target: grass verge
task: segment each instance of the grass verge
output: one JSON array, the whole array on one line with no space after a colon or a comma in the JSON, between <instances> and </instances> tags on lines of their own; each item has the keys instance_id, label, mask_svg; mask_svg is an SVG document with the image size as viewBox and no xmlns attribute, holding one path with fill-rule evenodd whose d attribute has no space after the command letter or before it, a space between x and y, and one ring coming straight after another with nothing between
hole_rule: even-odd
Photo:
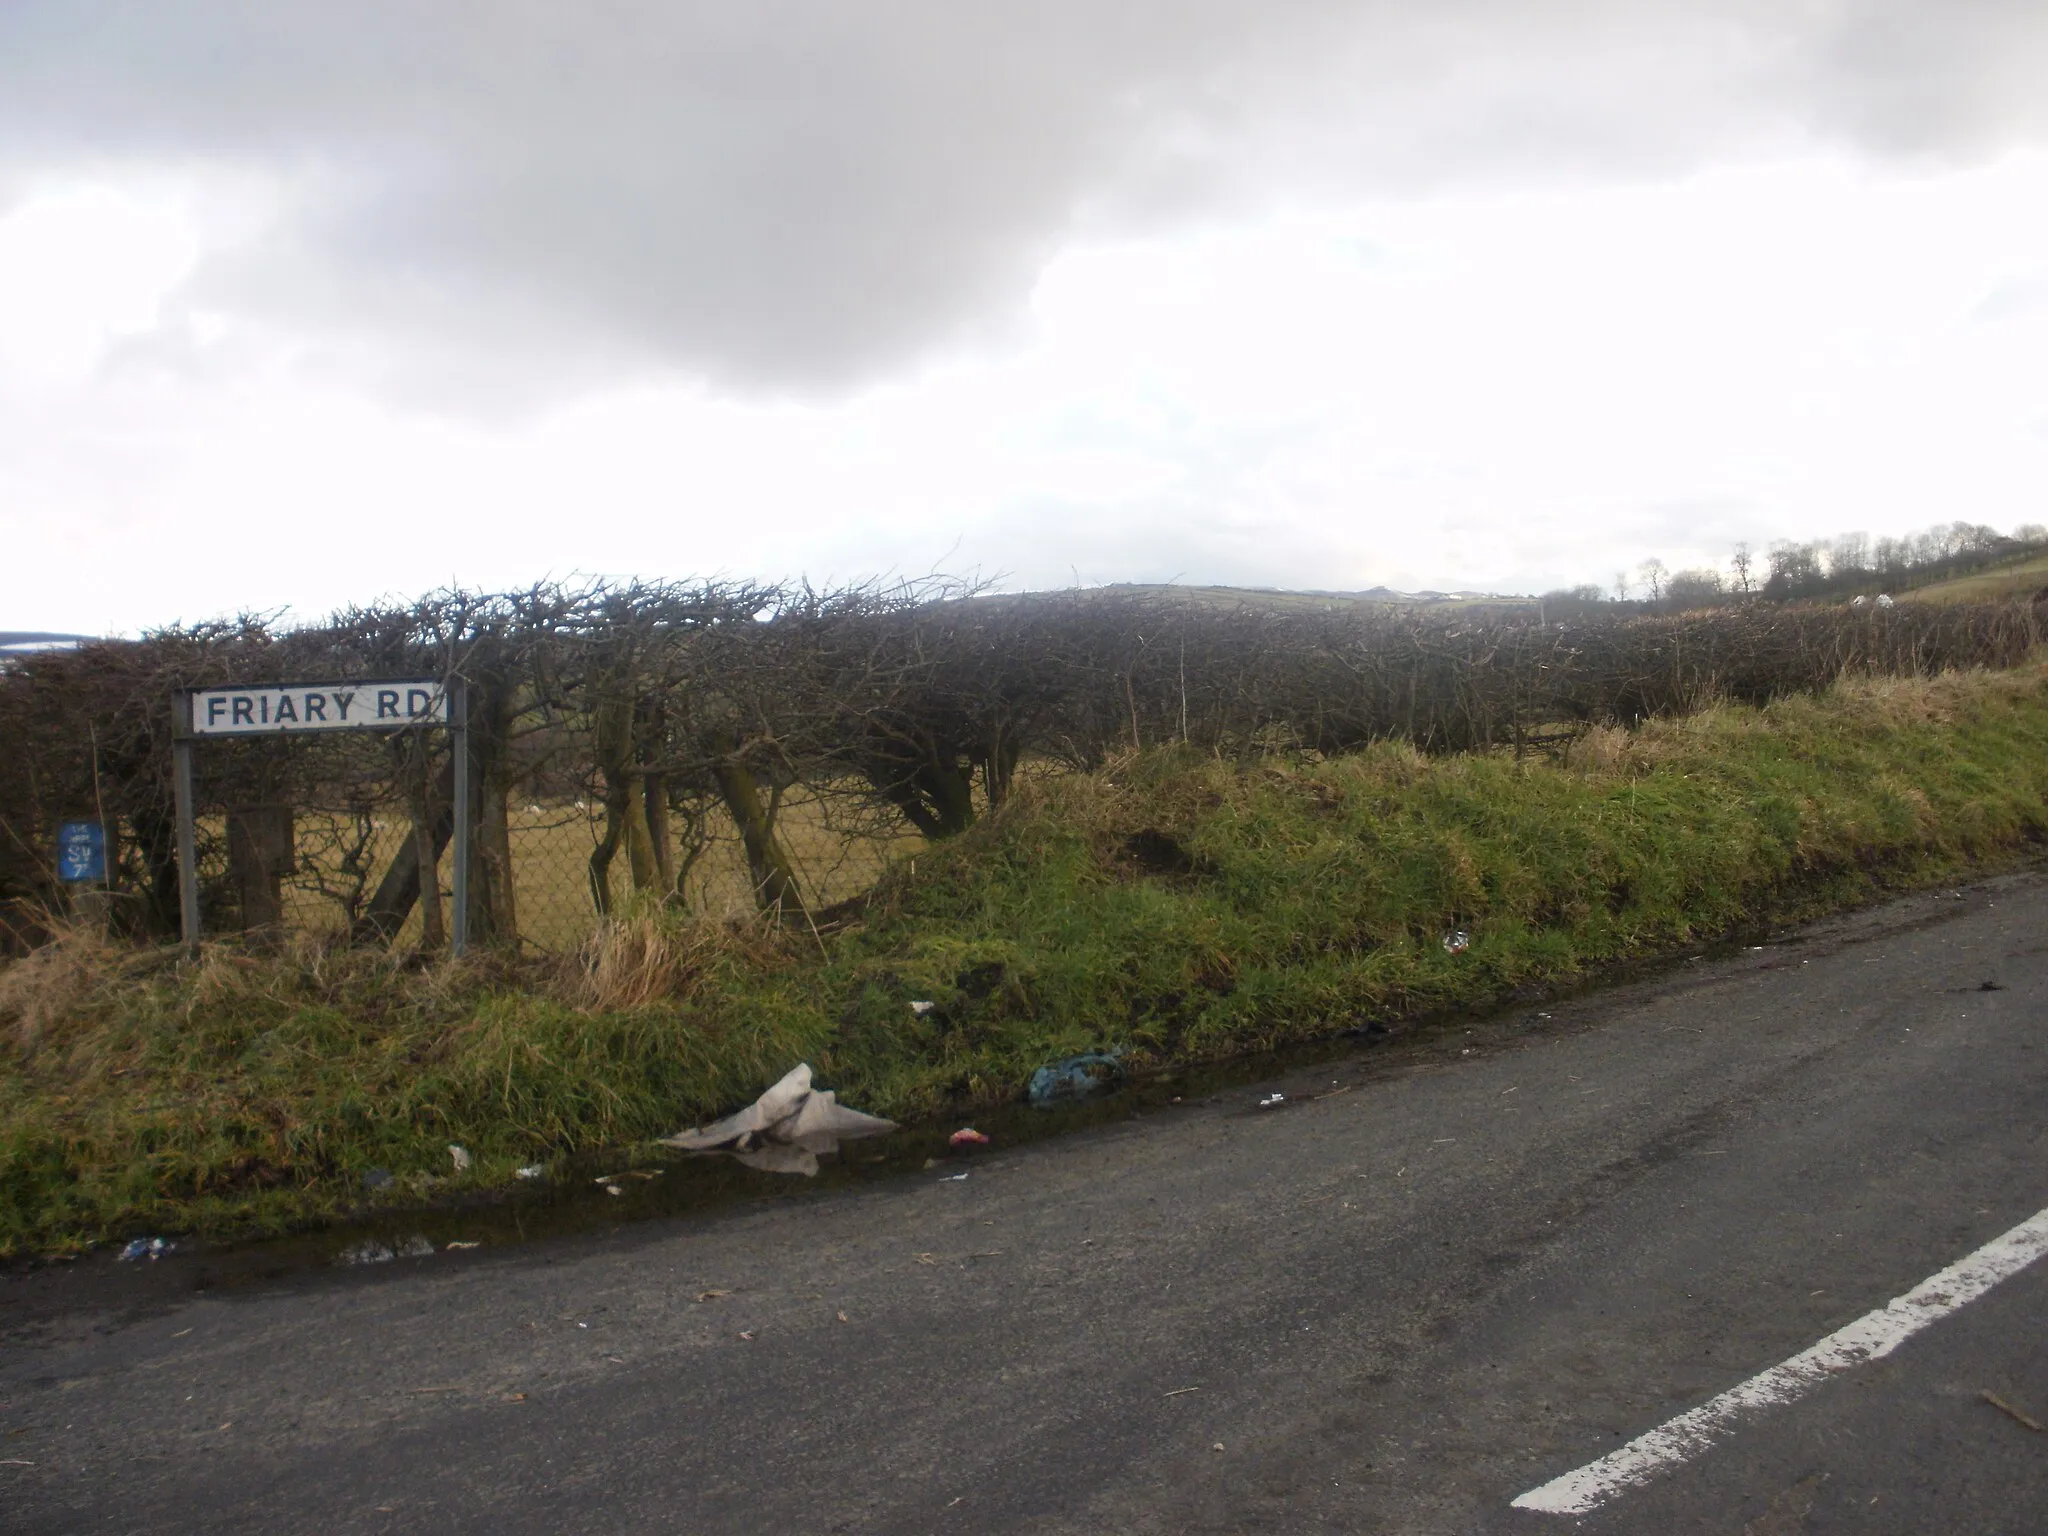
<instances>
[{"instance_id":1,"label":"grass verge","mask_svg":"<svg viewBox=\"0 0 2048 1536\"><path fill-rule=\"evenodd\" d=\"M1347 1027L1574 982L1605 966L1751 926L1817 914L2028 848L2048 831L2048 664L2006 672L1847 684L1827 694L1586 734L1560 762L1477 756L1429 759L1394 744L1335 761L1233 764L1170 751L1135 756L1098 775L1031 781L998 816L889 874L860 925L826 936L642 913L608 926L577 960L433 964L306 943L272 955L211 946L193 966L110 948L82 931L0 971L0 1253L64 1250L141 1229L244 1233L300 1226L363 1205L370 1169L394 1175L376 1199L411 1203L509 1182L515 1166L637 1143L734 1107L802 1058L855 1106L904 1118L1015 1096L1033 1068L1059 1054L1117 1044L1139 1065L1217 1058ZM450 1142L472 1154L468 1173L453 1172ZM1456 955L1441 942L1454 929L1472 936Z\"/></svg>"}]
</instances>

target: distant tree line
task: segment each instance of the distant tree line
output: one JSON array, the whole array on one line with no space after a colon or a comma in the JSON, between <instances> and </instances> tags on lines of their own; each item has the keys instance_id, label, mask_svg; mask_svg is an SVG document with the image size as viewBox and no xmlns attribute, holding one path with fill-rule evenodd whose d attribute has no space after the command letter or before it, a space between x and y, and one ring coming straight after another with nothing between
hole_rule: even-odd
<instances>
[{"instance_id":1,"label":"distant tree line","mask_svg":"<svg viewBox=\"0 0 2048 1536\"><path fill-rule=\"evenodd\" d=\"M1880 614L1793 603L1654 614L1598 604L1440 611L1379 604L1311 608L1181 601L1165 594L1097 590L1009 597L942 581L831 590L743 582L544 585L509 594L437 593L413 603L353 609L297 629L250 617L8 658L0 675L0 902L55 902L50 853L59 820L99 816L119 829L120 912L139 936L175 932L177 890L171 764L174 690L209 686L419 676L464 680L473 750L472 931L486 942L519 934L510 809L527 801L585 801L600 818L586 866L592 909L606 913L631 896L678 902L713 829L738 840L761 907L825 922L784 847L780 810L799 791L848 837L912 829L932 839L954 836L1009 797L1021 769L1089 771L1123 750L1171 743L1243 759L1276 749L1332 754L1395 738L1430 752L1542 748L1587 725L1824 687L1847 671L1902 674L2017 662L2039 638L2030 605L1906 606ZM415 916L428 946L443 932L435 870L453 834L454 769L439 734L209 739L198 752L208 910L227 926L270 926L297 847L300 878L318 879L364 941L388 941ZM394 814L410 829L395 853L372 831Z\"/></svg>"},{"instance_id":2,"label":"distant tree line","mask_svg":"<svg viewBox=\"0 0 2048 1536\"><path fill-rule=\"evenodd\" d=\"M1726 571L1708 566L1671 571L1661 559L1651 557L1631 572L1617 573L1612 594L1595 584L1547 592L1539 601L1549 611L1579 614L1610 603L1623 612L1679 612L1755 601L1788 602L1905 591L2048 553L2048 525L2024 524L2005 535L1986 525L1957 521L1896 537L1854 532L1808 542L1778 540L1766 547L1761 565L1748 544L1736 545Z\"/></svg>"}]
</instances>

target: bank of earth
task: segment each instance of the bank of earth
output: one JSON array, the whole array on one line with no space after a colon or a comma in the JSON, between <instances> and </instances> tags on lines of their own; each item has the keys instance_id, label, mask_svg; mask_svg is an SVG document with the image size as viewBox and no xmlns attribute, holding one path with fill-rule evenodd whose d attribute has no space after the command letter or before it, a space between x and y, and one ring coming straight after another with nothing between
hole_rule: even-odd
<instances>
[{"instance_id":1,"label":"bank of earth","mask_svg":"<svg viewBox=\"0 0 2048 1536\"><path fill-rule=\"evenodd\" d=\"M1825 694L1586 732L1561 757L1427 756L1393 743L1339 759L1226 761L1168 749L1134 754L1098 773L1029 781L997 815L892 870L859 918L836 931L720 925L649 910L616 921L574 961L475 957L431 964L303 942L272 955L213 944L194 964L113 949L80 931L0 973L0 1253L66 1252L142 1231L235 1236L310 1225L373 1202L425 1204L513 1184L514 1169L632 1147L736 1107L801 1060L849 1104L904 1120L1015 1098L1036 1066L1073 1052L1117 1048L1133 1070L1200 1061L1557 987L1718 936L1814 915L2027 854L2048 830L2048 664L2008 671L1845 683ZM455 1174L449 1144L466 1149L471 1167Z\"/></svg>"}]
</instances>

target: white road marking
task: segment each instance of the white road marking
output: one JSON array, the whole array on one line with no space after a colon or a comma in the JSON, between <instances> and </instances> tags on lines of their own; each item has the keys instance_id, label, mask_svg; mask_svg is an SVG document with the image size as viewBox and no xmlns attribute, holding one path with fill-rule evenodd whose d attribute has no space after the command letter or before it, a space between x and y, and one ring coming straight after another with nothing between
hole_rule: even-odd
<instances>
[{"instance_id":1,"label":"white road marking","mask_svg":"<svg viewBox=\"0 0 2048 1536\"><path fill-rule=\"evenodd\" d=\"M1741 1419L1795 1400L1831 1375L1886 1356L1915 1333L1955 1311L2048 1253L2048 1210L2044 1210L1890 1302L1835 1332L1811 1347L1704 1404L1674 1418L1594 1462L1563 1475L1514 1499L1512 1507L1561 1514L1583 1514L1662 1471L1706 1451Z\"/></svg>"}]
</instances>

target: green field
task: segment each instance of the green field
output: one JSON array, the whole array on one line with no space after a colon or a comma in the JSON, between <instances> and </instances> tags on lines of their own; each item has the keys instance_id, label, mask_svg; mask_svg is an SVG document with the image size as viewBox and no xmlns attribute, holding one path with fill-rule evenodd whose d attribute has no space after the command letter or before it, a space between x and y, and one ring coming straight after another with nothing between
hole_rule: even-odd
<instances>
[{"instance_id":1,"label":"green field","mask_svg":"<svg viewBox=\"0 0 2048 1536\"><path fill-rule=\"evenodd\" d=\"M2048 555L2035 557L2010 565L1983 571L1899 593L1901 599L1922 602L1954 603L1991 601L2023 597L2048 586Z\"/></svg>"}]
</instances>

